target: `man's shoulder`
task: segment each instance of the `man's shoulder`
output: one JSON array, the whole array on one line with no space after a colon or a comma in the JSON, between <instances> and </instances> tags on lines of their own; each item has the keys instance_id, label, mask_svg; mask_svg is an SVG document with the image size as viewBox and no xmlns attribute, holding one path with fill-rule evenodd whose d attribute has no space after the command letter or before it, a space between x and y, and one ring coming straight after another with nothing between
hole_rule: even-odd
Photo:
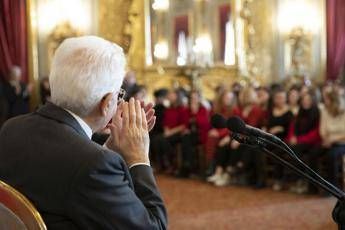
<instances>
[{"instance_id":1,"label":"man's shoulder","mask_svg":"<svg viewBox=\"0 0 345 230\"><path fill-rule=\"evenodd\" d=\"M7 130L15 128L20 128L23 122L24 122L31 117L33 113L28 113L30 114L20 115L9 119L5 122L4 123L0 130L0 132L4 130Z\"/></svg>"},{"instance_id":2,"label":"man's shoulder","mask_svg":"<svg viewBox=\"0 0 345 230\"><path fill-rule=\"evenodd\" d=\"M17 137L15 141L22 141L23 138L28 138L26 134L39 143L43 149L53 151L51 152L59 151L53 148L58 146L60 151L55 154L65 155L66 159L71 160L76 157L78 161L90 162L90 165L107 161L114 162L123 162L122 156L92 141L85 136L78 134L73 128L66 124L54 121L55 120L47 119L35 113L30 114L23 115L7 120L0 130L0 142L9 140L13 141L13 137ZM19 133L24 134L18 136Z\"/></svg>"}]
</instances>

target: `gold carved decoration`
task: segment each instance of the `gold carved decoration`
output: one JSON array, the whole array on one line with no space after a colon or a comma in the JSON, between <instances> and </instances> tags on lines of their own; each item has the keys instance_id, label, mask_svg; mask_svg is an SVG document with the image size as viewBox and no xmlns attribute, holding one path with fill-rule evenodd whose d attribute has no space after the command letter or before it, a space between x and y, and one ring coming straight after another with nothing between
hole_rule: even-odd
<instances>
[{"instance_id":1,"label":"gold carved decoration","mask_svg":"<svg viewBox=\"0 0 345 230\"><path fill-rule=\"evenodd\" d=\"M312 38L310 34L306 33L303 29L304 28L296 28L291 31L291 32L288 38L288 42L290 43L291 47L291 53L288 55L291 57L290 64L291 62L290 73L291 77L297 78L302 78L309 77L309 69L312 64L311 63L311 40ZM305 79L301 79L299 80L303 80Z\"/></svg>"},{"instance_id":2,"label":"gold carved decoration","mask_svg":"<svg viewBox=\"0 0 345 230\"><path fill-rule=\"evenodd\" d=\"M245 73L241 73L242 76L250 82L255 83L265 83L271 80L272 70L272 46L273 42L271 21L273 9L272 2L271 0L263 0L259 1L249 0L241 0L241 10L239 14L240 18L244 21L244 29L243 33L245 46L244 47L244 51L246 58L246 69Z\"/></svg>"},{"instance_id":3,"label":"gold carved decoration","mask_svg":"<svg viewBox=\"0 0 345 230\"><path fill-rule=\"evenodd\" d=\"M67 21L57 25L50 34L47 39L47 46L49 62L50 64L56 50L58 47L66 38L80 36L82 35L82 32L72 27L70 23Z\"/></svg>"},{"instance_id":4,"label":"gold carved decoration","mask_svg":"<svg viewBox=\"0 0 345 230\"><path fill-rule=\"evenodd\" d=\"M128 23L128 14L130 7L132 3L132 0L99 0L99 34L104 38L118 44L124 48L125 52L127 52L129 48L130 43L130 39L125 34L125 29Z\"/></svg>"},{"instance_id":5,"label":"gold carved decoration","mask_svg":"<svg viewBox=\"0 0 345 230\"><path fill-rule=\"evenodd\" d=\"M139 78L143 77L142 76L142 72L145 67L145 30L144 25L145 21L144 6L144 0L133 0L130 6L128 13L128 17L127 22L125 26L124 36L130 39L130 43L128 51L128 64L130 68L136 71Z\"/></svg>"},{"instance_id":6,"label":"gold carved decoration","mask_svg":"<svg viewBox=\"0 0 345 230\"><path fill-rule=\"evenodd\" d=\"M136 72L139 80L142 78L142 72L144 68L145 47L144 22L145 17L144 12L144 0L99 0L99 34L106 39L119 44L124 50L127 55L128 63L128 67Z\"/></svg>"}]
</instances>

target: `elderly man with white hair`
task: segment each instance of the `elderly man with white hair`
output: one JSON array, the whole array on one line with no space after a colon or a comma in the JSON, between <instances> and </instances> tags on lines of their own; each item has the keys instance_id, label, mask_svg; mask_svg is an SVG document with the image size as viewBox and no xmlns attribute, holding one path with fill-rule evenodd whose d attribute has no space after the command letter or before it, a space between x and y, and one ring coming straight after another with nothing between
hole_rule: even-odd
<instances>
[{"instance_id":1,"label":"elderly man with white hair","mask_svg":"<svg viewBox=\"0 0 345 230\"><path fill-rule=\"evenodd\" d=\"M149 131L156 122L152 105L143 108L139 102L131 98L128 103L121 100L124 96L121 87L125 72L125 59L122 49L115 44L95 36L85 36L65 40L56 51L53 61L49 79L51 86L51 101L32 114L16 117L5 123L0 132L0 179L15 187L32 201L42 215L49 229L166 229L167 225L166 211L155 182L148 155L149 147ZM105 127L110 128L111 134L105 145L101 146L91 141L91 135Z\"/></svg>"}]
</instances>

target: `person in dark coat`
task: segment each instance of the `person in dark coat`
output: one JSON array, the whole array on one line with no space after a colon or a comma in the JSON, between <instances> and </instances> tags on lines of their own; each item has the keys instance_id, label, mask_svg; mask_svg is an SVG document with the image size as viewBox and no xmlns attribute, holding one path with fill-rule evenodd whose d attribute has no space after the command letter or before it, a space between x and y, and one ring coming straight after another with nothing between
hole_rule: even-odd
<instances>
[{"instance_id":1,"label":"person in dark coat","mask_svg":"<svg viewBox=\"0 0 345 230\"><path fill-rule=\"evenodd\" d=\"M25 83L21 81L21 77L22 75L20 67L16 66L13 66L10 71L9 78L9 79L4 85L4 95L7 102L8 108L8 118L11 118L20 115L24 114L29 113L29 100L32 89L32 85L28 84Z\"/></svg>"},{"instance_id":2,"label":"person in dark coat","mask_svg":"<svg viewBox=\"0 0 345 230\"><path fill-rule=\"evenodd\" d=\"M49 78L51 86L51 100L35 112L10 119L5 123L0 132L0 179L13 187L26 196L34 205L43 217L48 229L52 230L98 229L106 230L115 229L167 229L166 210L155 181L149 158L149 133L155 122L152 106L141 106L140 102L132 98L128 102L124 102L120 89L123 79L125 67L125 57L122 49L115 44L95 36L83 36L64 40L55 53ZM112 131L104 146L91 141L92 134L106 127Z\"/></svg>"}]
</instances>

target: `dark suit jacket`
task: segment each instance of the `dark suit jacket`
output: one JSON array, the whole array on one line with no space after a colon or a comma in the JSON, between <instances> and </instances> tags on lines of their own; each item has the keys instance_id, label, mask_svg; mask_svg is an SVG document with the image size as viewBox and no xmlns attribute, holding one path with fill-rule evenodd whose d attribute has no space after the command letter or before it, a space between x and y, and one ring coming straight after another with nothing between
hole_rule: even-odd
<instances>
[{"instance_id":1,"label":"dark suit jacket","mask_svg":"<svg viewBox=\"0 0 345 230\"><path fill-rule=\"evenodd\" d=\"M49 229L137 229L167 229L167 217L165 208L156 185L151 167L143 165L135 166L129 169L121 156L89 140L77 121L66 111L53 104L49 103L34 113L14 118L6 122L0 132L0 180L4 181L17 189L30 199L42 215Z\"/></svg>"}]
</instances>

